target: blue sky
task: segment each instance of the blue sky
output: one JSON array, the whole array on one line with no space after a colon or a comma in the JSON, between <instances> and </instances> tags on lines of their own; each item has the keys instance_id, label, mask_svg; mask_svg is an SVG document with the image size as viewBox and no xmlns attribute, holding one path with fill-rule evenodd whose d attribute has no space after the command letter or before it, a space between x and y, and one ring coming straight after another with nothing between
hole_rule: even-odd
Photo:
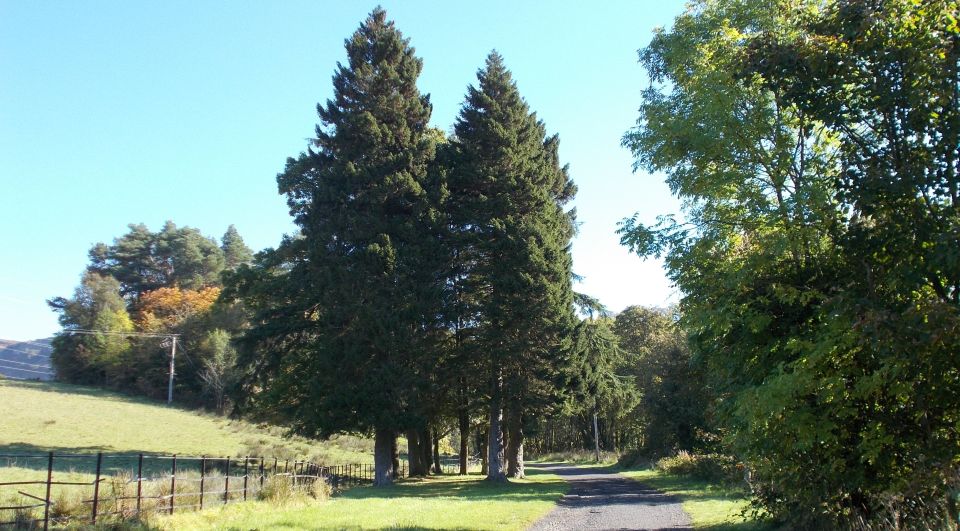
<instances>
[{"instance_id":1,"label":"blue sky","mask_svg":"<svg viewBox=\"0 0 960 531\"><path fill-rule=\"evenodd\" d=\"M0 1L0 338L24 340L48 336L57 330L56 317L43 302L52 296L70 296L86 263L89 246L122 235L128 223L144 222L156 231L168 219L219 238L232 222L255 251L275 244L293 227L274 180L287 158L304 149L317 121L314 106L332 95L331 78L337 62L346 59L342 43L376 4L359 2L292 1L52 1ZM561 141L560 152L580 190L575 202L582 225L573 249L575 271L586 278L576 289L597 297L615 312L631 304L662 306L678 298L655 260L642 261L618 245L616 222L638 211L644 221L680 209L659 176L631 172L632 156L618 144L623 133L634 124L646 79L636 55L657 26L667 26L685 8L681 0L487 2L383 1L382 5L425 62L419 89L432 95L434 125L449 131L468 86L491 49L500 51L530 106Z\"/></svg>"}]
</instances>

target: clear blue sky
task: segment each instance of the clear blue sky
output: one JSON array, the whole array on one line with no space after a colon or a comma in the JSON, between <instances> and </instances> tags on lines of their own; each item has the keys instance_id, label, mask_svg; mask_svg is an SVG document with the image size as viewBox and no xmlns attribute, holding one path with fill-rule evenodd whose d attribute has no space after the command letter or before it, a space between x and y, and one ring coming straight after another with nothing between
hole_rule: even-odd
<instances>
[{"instance_id":1,"label":"clear blue sky","mask_svg":"<svg viewBox=\"0 0 960 531\"><path fill-rule=\"evenodd\" d=\"M254 250L275 246L293 227L274 179L287 157L303 151L316 123L315 105L331 96L331 77L337 61L345 60L343 43L376 4L351 1L53 1L0 0L0 333L0 338L24 340L48 336L57 330L56 317L43 302L52 296L69 296L77 284L92 244L122 235L128 223L143 222L156 231L168 219L219 238L232 222ZM656 261L642 261L618 245L616 222L638 210L645 221L679 209L660 177L631 172L631 155L618 144L623 133L635 123L641 90L648 84L636 55L657 26L667 26L684 8L683 1L508 1L460 2L398 0L381 3L425 63L419 89L432 95L434 125L449 131L468 86L491 49L500 50L532 109L561 140L561 154L580 190L575 203L583 226L574 244L574 269L586 279L576 287L617 311L631 304L666 305L677 297Z\"/></svg>"}]
</instances>

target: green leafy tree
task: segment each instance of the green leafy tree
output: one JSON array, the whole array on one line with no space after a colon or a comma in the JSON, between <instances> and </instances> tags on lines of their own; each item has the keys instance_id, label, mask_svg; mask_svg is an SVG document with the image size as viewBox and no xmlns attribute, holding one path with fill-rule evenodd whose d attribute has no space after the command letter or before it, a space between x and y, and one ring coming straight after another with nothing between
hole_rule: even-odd
<instances>
[{"instance_id":1,"label":"green leafy tree","mask_svg":"<svg viewBox=\"0 0 960 531\"><path fill-rule=\"evenodd\" d=\"M74 383L104 385L113 379L126 360L130 345L127 339L119 334L133 330L133 323L127 312L125 302L120 294L120 284L116 279L87 271L71 299L60 297L48 301L52 309L60 314L59 320L65 331L55 337L52 344L51 360L56 370L58 379ZM107 333L91 335L70 333L70 330L99 330Z\"/></svg>"},{"instance_id":2,"label":"green leafy tree","mask_svg":"<svg viewBox=\"0 0 960 531\"><path fill-rule=\"evenodd\" d=\"M478 86L471 86L455 126L452 161L446 184L451 198L448 204L467 266L462 286L476 313L476 347L483 355L482 368L488 381L489 442L487 451L488 479L501 482L506 477L503 437L503 413L506 406L511 458L510 473L521 477L524 416L534 409L545 411L557 401L556 391L564 354L570 351L570 332L574 326L569 245L574 230L572 217L563 207L574 196L575 187L557 158L558 137L546 135L544 126L528 108L498 53L490 53L485 68L478 73Z\"/></svg>"},{"instance_id":3,"label":"green leafy tree","mask_svg":"<svg viewBox=\"0 0 960 531\"><path fill-rule=\"evenodd\" d=\"M246 343L262 346L263 358L249 353L241 357L250 374L247 389L261 394L250 402L293 421L295 431L325 435L341 432L373 432L375 439L375 485L389 484L393 475L393 450L398 432L424 426L430 379L424 376L440 339L439 312L441 281L431 260L440 255L431 242L435 214L425 187L428 167L435 155L435 136L428 126L431 109L428 96L420 94L415 84L423 65L408 42L377 7L346 42L348 64L339 66L334 77L334 98L317 108L321 122L312 149L289 162L277 182L301 231L298 238L286 240L277 251L264 254L255 269L240 273L237 290L257 313ZM277 317L294 313L293 319L279 324ZM257 281L277 287L270 294Z\"/></svg>"},{"instance_id":4,"label":"green leafy tree","mask_svg":"<svg viewBox=\"0 0 960 531\"><path fill-rule=\"evenodd\" d=\"M703 435L709 431L706 415L710 407L711 393L701 366L694 363L684 334L669 312L635 306L630 306L617 315L613 327L620 346L632 362L627 370L639 392L640 398L635 409L624 423L634 423L638 429L639 448L650 456L667 455L679 450L692 452L703 448Z\"/></svg>"},{"instance_id":5,"label":"green leafy tree","mask_svg":"<svg viewBox=\"0 0 960 531\"><path fill-rule=\"evenodd\" d=\"M955 243L956 239L957 53L955 2L823 2L702 2L677 19L672 30L658 33L640 56L655 84L645 92L639 126L624 137L641 167L666 173L672 191L685 200L686 223L665 219L652 228L627 220L622 240L642 254L664 254L672 278L685 295L681 307L684 328L690 332L694 355L703 359L720 396L719 418L728 431L730 448L750 466L755 502L769 513L802 527L885 526L893 527L940 526L956 521L958 389L956 375L957 324Z\"/></svg>"}]
</instances>

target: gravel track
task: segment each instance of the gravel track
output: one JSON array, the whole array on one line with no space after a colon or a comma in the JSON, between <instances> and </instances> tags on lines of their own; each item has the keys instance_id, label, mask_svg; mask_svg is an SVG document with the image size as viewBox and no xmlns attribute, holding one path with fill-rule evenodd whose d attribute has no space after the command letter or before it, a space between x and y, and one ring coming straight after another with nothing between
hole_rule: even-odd
<instances>
[{"instance_id":1,"label":"gravel track","mask_svg":"<svg viewBox=\"0 0 960 531\"><path fill-rule=\"evenodd\" d=\"M580 468L564 464L538 464L527 466L557 474L571 484L571 489L559 502L554 510L531 526L530 531L569 530L667 530L692 528L690 517L683 511L680 500L616 473L607 472L602 469Z\"/></svg>"}]
</instances>

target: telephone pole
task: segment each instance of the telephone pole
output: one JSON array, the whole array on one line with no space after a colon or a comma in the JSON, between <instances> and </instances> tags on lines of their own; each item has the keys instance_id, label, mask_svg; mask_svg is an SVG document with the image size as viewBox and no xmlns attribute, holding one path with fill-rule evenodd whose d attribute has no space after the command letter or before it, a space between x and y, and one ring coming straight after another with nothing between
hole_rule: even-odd
<instances>
[{"instance_id":1,"label":"telephone pole","mask_svg":"<svg viewBox=\"0 0 960 531\"><path fill-rule=\"evenodd\" d=\"M167 401L168 404L172 404L173 398L173 391L175 372L175 360L177 340L177 336L173 335L171 338L171 350L169 368L168 394Z\"/></svg>"}]
</instances>

